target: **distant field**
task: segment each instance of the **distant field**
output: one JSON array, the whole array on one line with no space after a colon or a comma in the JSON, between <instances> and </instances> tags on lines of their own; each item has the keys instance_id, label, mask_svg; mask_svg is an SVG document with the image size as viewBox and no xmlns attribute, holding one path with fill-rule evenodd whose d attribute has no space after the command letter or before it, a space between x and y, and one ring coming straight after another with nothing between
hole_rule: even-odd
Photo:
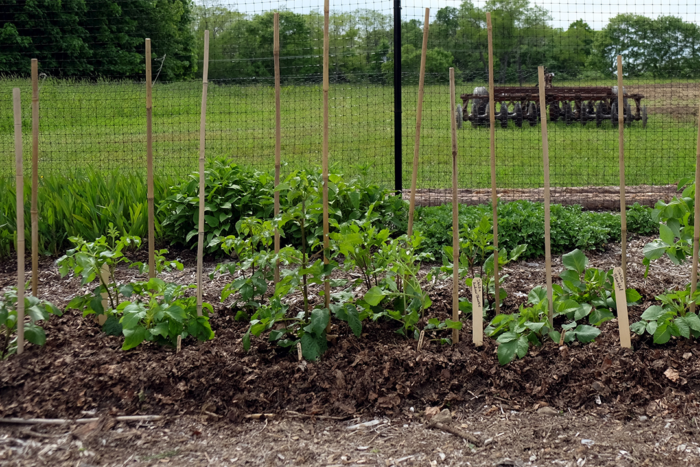
<instances>
[{"instance_id":1,"label":"distant field","mask_svg":"<svg viewBox=\"0 0 700 467\"><path fill-rule=\"evenodd\" d=\"M137 170L145 168L145 85L134 83L72 83L55 80L42 83L41 100L40 172L65 172L84 166ZM696 82L656 83L648 81L625 83L631 91L645 94L650 116L646 131L637 123L625 130L627 184L671 184L694 169L698 96ZM393 89L389 86L353 84L332 84L330 95L330 156L338 171L349 175L358 171L357 165L367 166L371 179L393 187L394 177ZM266 84L256 85L210 84L207 119L207 157L223 156L267 171L273 167L274 141L274 89ZM552 185L557 186L617 185L618 181L618 154L617 131L606 122L602 127L558 124L550 124L550 152ZM156 84L154 88L154 151L158 173L182 175L197 168L201 82ZM320 165L322 134L322 95L320 85L282 87L282 158L292 167ZM447 85L426 86L418 184L419 188L449 188L451 177L449 94ZM539 126L516 128L511 124L508 129L496 128L497 168L498 185L503 188L526 188L542 186L541 144ZM28 80L0 80L0 176L14 176L14 151L11 88L22 87L25 162L31 159L31 94ZM459 182L461 188L483 188L490 185L488 129L465 126L459 133ZM403 167L404 187L410 184L415 126L416 86L405 86L403 96ZM458 94L471 92L476 83L459 84ZM588 82L584 85L610 85L615 83Z\"/></svg>"}]
</instances>

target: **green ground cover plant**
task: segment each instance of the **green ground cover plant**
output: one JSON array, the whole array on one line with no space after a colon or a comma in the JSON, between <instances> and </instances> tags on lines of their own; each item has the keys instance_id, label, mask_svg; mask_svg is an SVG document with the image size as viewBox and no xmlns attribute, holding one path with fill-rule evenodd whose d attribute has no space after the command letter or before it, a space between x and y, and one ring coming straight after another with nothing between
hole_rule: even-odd
<instances>
[{"instance_id":1,"label":"green ground cover plant","mask_svg":"<svg viewBox=\"0 0 700 467\"><path fill-rule=\"evenodd\" d=\"M41 323L47 321L52 316L62 316L62 311L49 302L30 295L25 295L24 300L25 317L29 317L24 323L24 335L25 341L42 347L46 340L46 335ZM0 297L0 361L16 353L17 349L17 304L18 300L16 287L9 287Z\"/></svg>"},{"instance_id":2,"label":"green ground cover plant","mask_svg":"<svg viewBox=\"0 0 700 467\"><path fill-rule=\"evenodd\" d=\"M619 214L608 212L597 212L585 211L579 206L551 205L551 238L552 254L561 254L574 248L589 250L600 248L606 244L620 240L620 219ZM499 246L511 250L522 244L528 244L527 250L521 254L523 259L535 258L544 256L544 204L519 200L506 203L499 203L498 209L499 223ZM437 256L441 254L444 245L451 246L452 207L450 203L442 206L417 208L415 229L427 237L423 247ZM636 204L628 208L628 233L649 234L658 229L658 221L652 218L652 209ZM484 216L491 217L491 205L459 205L459 222L462 228L476 229Z\"/></svg>"}]
</instances>

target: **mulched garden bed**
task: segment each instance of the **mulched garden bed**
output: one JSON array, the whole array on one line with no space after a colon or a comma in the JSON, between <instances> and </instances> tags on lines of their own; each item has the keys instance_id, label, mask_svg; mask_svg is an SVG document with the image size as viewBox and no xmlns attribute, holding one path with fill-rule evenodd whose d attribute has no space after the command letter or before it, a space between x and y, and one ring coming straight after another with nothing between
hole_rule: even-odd
<instances>
[{"instance_id":1,"label":"mulched garden bed","mask_svg":"<svg viewBox=\"0 0 700 467\"><path fill-rule=\"evenodd\" d=\"M346 324L334 321L332 333L338 336L318 363L298 362L296 355L271 345L264 339L253 339L252 351L245 353L240 342L248 324L236 322L225 304L219 304L218 295L224 282L206 280L205 299L216 305L211 322L217 338L204 344L186 340L180 353L149 343L127 352L121 351L122 338L104 336L93 322L72 311L46 325L48 339L44 349L29 345L25 354L0 362L0 417L75 417L86 411L115 414L177 414L210 412L237 422L247 414L295 411L305 414L344 416L398 415L410 406L444 405L468 407L496 403L503 409L529 411L548 404L562 410L608 412L619 418L673 414L677 416L699 413L695 394L700 388L699 350L692 340L672 341L664 346L654 346L650 338L633 336L634 351L620 348L616 320L602 325L602 335L593 344L561 347L550 342L503 368L498 363L495 343L489 338L480 350L470 343L471 326L465 323L460 344L445 347L432 342L418 353L415 341L396 336L390 323L365 324L361 340L353 336ZM688 281L689 267L679 268L664 260L654 265L648 280L644 281L641 248L650 238L639 238L630 242L628 280L644 297L644 303L629 310L634 323L656 294L669 287L684 285ZM517 263L508 266L506 312L514 310L534 285L545 283L542 261ZM79 290L79 283L73 279L61 279L49 261L43 261L40 295L62 307ZM447 317L451 306L451 285L448 280L433 288L431 315ZM590 254L591 266L611 268L619 259L619 246L611 246L601 252ZM167 274L166 280L194 283L194 261L190 252L179 252L186 265L185 271ZM0 273L0 288L15 284L11 264ZM117 278L133 276L136 272L125 270ZM554 264L555 273L561 269L560 257ZM209 262L204 271L209 272L216 263Z\"/></svg>"}]
</instances>

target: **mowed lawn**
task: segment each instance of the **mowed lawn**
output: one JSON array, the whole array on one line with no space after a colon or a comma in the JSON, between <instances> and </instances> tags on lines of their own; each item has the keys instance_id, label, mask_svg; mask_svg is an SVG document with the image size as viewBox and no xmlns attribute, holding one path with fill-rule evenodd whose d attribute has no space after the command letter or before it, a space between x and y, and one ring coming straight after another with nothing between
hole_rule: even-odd
<instances>
[{"instance_id":1,"label":"mowed lawn","mask_svg":"<svg viewBox=\"0 0 700 467\"><path fill-rule=\"evenodd\" d=\"M40 173L67 172L85 166L139 170L145 169L145 85L141 83L81 83L47 79L41 86ZM697 96L688 94L694 83L656 83L638 82L645 93L650 115L647 130L638 121L625 131L626 184L671 184L694 170L697 129L693 112L697 106ZM349 175L365 170L372 180L394 187L394 119L393 88L387 85L331 84L330 99L330 160L336 171ZM210 82L207 115L207 158L225 156L234 161L270 171L274 164L274 90L268 79L251 82ZM184 175L197 168L202 84L195 81L183 83L155 83L153 94L154 154L157 174ZM618 132L607 123L601 126L557 123L548 126L552 185L558 186L618 185ZM284 86L282 90L282 160L288 164L285 169L320 166L322 138L322 91L319 84ZM418 178L418 188L448 188L451 183L451 154L448 85L426 85ZM526 188L543 186L540 126L517 128L510 122L508 129L496 128L497 181L500 188ZM29 80L0 79L0 176L14 176L14 148L12 102L12 87L19 86L22 90L25 173L29 172L31 153L31 93ZM489 128L474 129L467 123L458 133L460 188L484 188L490 186ZM404 187L410 187L415 130L417 85L403 86L403 169ZM458 84L458 94L471 92L476 83Z\"/></svg>"}]
</instances>

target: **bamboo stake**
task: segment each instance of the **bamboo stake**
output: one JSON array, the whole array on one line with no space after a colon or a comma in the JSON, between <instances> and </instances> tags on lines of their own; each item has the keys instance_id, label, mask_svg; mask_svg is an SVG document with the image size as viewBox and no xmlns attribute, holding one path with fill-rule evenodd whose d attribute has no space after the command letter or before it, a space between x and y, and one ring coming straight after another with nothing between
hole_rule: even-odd
<instances>
[{"instance_id":1,"label":"bamboo stake","mask_svg":"<svg viewBox=\"0 0 700 467\"><path fill-rule=\"evenodd\" d=\"M31 215L32 269L32 295L38 298L38 245L39 241L38 230L38 170L39 104L38 79L38 59L31 59L31 66L32 94L32 174Z\"/></svg>"},{"instance_id":2,"label":"bamboo stake","mask_svg":"<svg viewBox=\"0 0 700 467\"><path fill-rule=\"evenodd\" d=\"M276 109L275 124L276 128L275 137L275 188L280 184L281 156L281 122L280 71L279 54L280 50L279 35L279 12L274 12L274 42L273 47L275 82L275 101ZM280 209L279 191L274 191L274 214L276 218L279 215ZM280 233L276 228L274 238L274 250L276 255L280 253ZM274 281L276 285L279 281L280 277L279 272L279 260L277 260L274 273Z\"/></svg>"},{"instance_id":3,"label":"bamboo stake","mask_svg":"<svg viewBox=\"0 0 700 467\"><path fill-rule=\"evenodd\" d=\"M197 312L198 316L202 316L202 305L203 301L202 292L203 247L204 239L204 219L205 197L205 158L206 124L206 111L208 82L209 48L209 31L205 29L204 36L203 84L200 123L199 175L199 217L198 240L197 267Z\"/></svg>"},{"instance_id":4,"label":"bamboo stake","mask_svg":"<svg viewBox=\"0 0 700 467\"><path fill-rule=\"evenodd\" d=\"M698 270L700 238L700 202L698 202L697 187L700 186L700 112L699 115L699 120L698 134L696 148L696 162L695 185L696 195L695 193L694 214L694 226L693 249L693 259L691 273L691 297L693 297L696 291L697 287ZM691 301L690 310L691 312L695 312L696 305L694 301Z\"/></svg>"},{"instance_id":5,"label":"bamboo stake","mask_svg":"<svg viewBox=\"0 0 700 467\"><path fill-rule=\"evenodd\" d=\"M324 0L324 39L323 62L323 146L322 150L323 190L323 214L324 250L323 255L325 264L329 264L328 252L330 247L329 240L329 217L328 194L329 162L329 53L329 0ZM324 306L328 310L330 302L330 283L327 279L324 284ZM327 330L330 330L330 319L329 321Z\"/></svg>"},{"instance_id":6,"label":"bamboo stake","mask_svg":"<svg viewBox=\"0 0 700 467\"><path fill-rule=\"evenodd\" d=\"M457 163L458 149L456 121L454 117L456 112L455 95L455 87L454 68L449 68L450 92L450 111L452 154L452 217L453 239L453 289L452 294L453 302L452 319L459 322L459 230L458 211L459 207L458 198L458 178L457 174L458 168ZM459 343L459 330L453 328L452 333L452 340L453 344ZM413 196L413 190L411 195Z\"/></svg>"},{"instance_id":7,"label":"bamboo stake","mask_svg":"<svg viewBox=\"0 0 700 467\"><path fill-rule=\"evenodd\" d=\"M626 275L627 269L626 265L627 235L626 212L625 185L624 139L624 107L622 61L622 56L618 54L617 59L618 102L618 121L619 143L619 162L620 202L621 224L621 265L626 288Z\"/></svg>"},{"instance_id":8,"label":"bamboo stake","mask_svg":"<svg viewBox=\"0 0 700 467\"><path fill-rule=\"evenodd\" d=\"M548 135L546 109L546 93L544 71L544 66L538 67L539 81L539 95L541 114L541 125L543 160L544 182L544 201L545 223L545 257L546 279L548 306L548 316L550 328L553 326L553 299L552 276L551 253L550 209L550 182L549 159Z\"/></svg>"},{"instance_id":9,"label":"bamboo stake","mask_svg":"<svg viewBox=\"0 0 700 467\"><path fill-rule=\"evenodd\" d=\"M493 254L494 262L495 300L495 313L500 314L500 293L498 255L498 221L497 208L498 204L497 187L495 144L495 109L494 90L493 51L492 28L491 13L487 11L486 16L487 21L488 41L489 76L490 134L490 155L491 177L492 205L493 229L493 242L494 250Z\"/></svg>"},{"instance_id":10,"label":"bamboo stake","mask_svg":"<svg viewBox=\"0 0 700 467\"><path fill-rule=\"evenodd\" d=\"M21 97L20 88L13 88L13 95L14 126L15 146L16 178L16 196L17 224L16 230L17 238L17 326L17 355L21 354L24 349L24 321L25 305L24 301L25 291L25 237L24 222L23 163Z\"/></svg>"},{"instance_id":11,"label":"bamboo stake","mask_svg":"<svg viewBox=\"0 0 700 467\"><path fill-rule=\"evenodd\" d=\"M417 108L416 119L416 126L413 163L408 224L407 234L410 238L413 233L413 228L415 205L415 200L417 185L417 179L419 159L420 141L420 136L422 121L422 112L424 93L424 83L426 60L427 49L429 30L429 13L430 9L426 7L425 14L421 59Z\"/></svg>"},{"instance_id":12,"label":"bamboo stake","mask_svg":"<svg viewBox=\"0 0 700 467\"><path fill-rule=\"evenodd\" d=\"M153 161L152 138L152 76L151 41L148 37L145 42L146 78L146 141L147 163L147 191L148 213L148 237L149 253L148 262L149 278L155 278L155 259L154 226L155 219L154 210L154 184Z\"/></svg>"}]
</instances>

